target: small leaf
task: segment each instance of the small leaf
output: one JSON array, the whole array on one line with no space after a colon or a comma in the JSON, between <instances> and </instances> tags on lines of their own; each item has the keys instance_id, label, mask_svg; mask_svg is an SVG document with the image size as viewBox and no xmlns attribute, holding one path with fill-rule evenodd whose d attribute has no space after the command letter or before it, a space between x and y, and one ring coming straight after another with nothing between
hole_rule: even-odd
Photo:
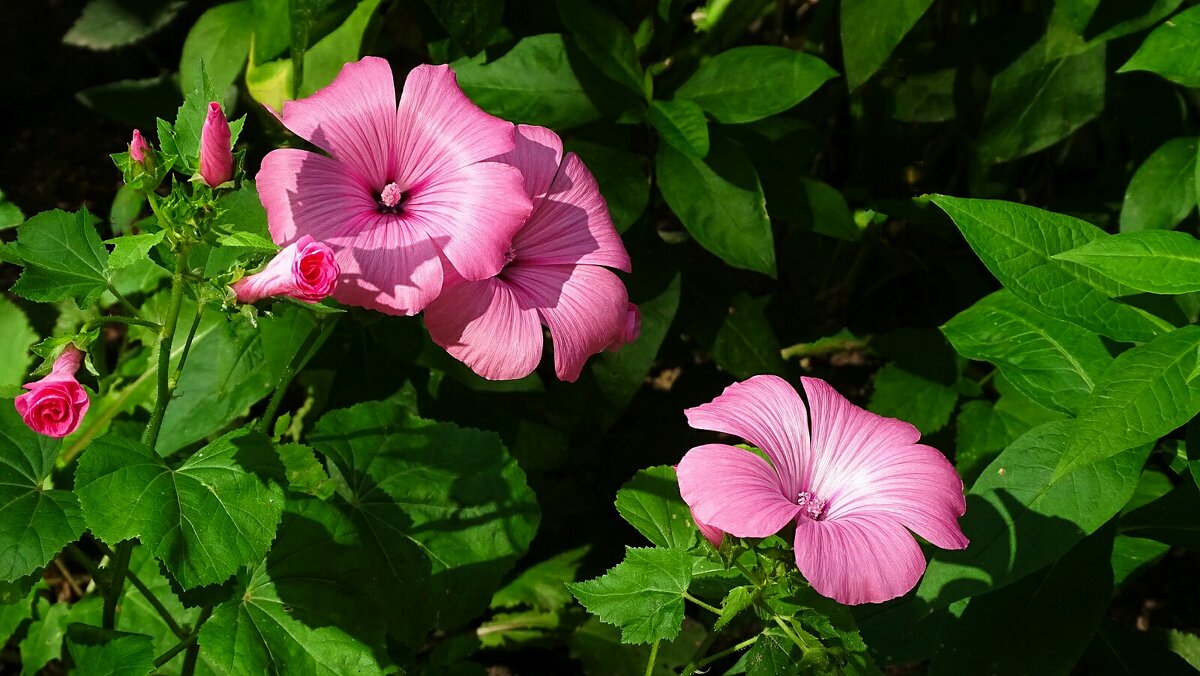
<instances>
[{"instance_id":1,"label":"small leaf","mask_svg":"<svg viewBox=\"0 0 1200 676\"><path fill-rule=\"evenodd\" d=\"M675 470L667 465L641 470L617 492L615 506L620 515L656 546L669 548L688 549L695 544L697 531L692 521L689 509L680 496Z\"/></svg>"},{"instance_id":2,"label":"small leaf","mask_svg":"<svg viewBox=\"0 0 1200 676\"><path fill-rule=\"evenodd\" d=\"M165 235L165 231L134 235L125 235L108 240L105 242L113 245L114 249L109 255L108 262L111 269L115 270L127 267L146 260L149 251L162 242Z\"/></svg>"},{"instance_id":3,"label":"small leaf","mask_svg":"<svg viewBox=\"0 0 1200 676\"><path fill-rule=\"evenodd\" d=\"M772 46L744 46L727 50L708 59L675 93L675 98L692 100L719 121L728 124L752 122L790 109L808 97L837 73L819 58L796 50Z\"/></svg>"},{"instance_id":4,"label":"small leaf","mask_svg":"<svg viewBox=\"0 0 1200 676\"><path fill-rule=\"evenodd\" d=\"M869 410L880 415L899 419L911 423L924 434L931 434L944 427L949 420L958 398L958 393L954 388L913 373L894 363L889 363L877 373L869 406Z\"/></svg>"},{"instance_id":5,"label":"small leaf","mask_svg":"<svg viewBox=\"0 0 1200 676\"><path fill-rule=\"evenodd\" d=\"M1156 150L1138 167L1126 191L1120 215L1120 228L1122 232L1146 230L1170 230L1186 218L1196 206L1197 193L1195 175L1196 171L1197 137L1180 137L1166 142Z\"/></svg>"},{"instance_id":6,"label":"small leaf","mask_svg":"<svg viewBox=\"0 0 1200 676\"><path fill-rule=\"evenodd\" d=\"M294 443L277 446L277 450L285 469L289 490L314 496L324 500L332 496L334 490L334 486L328 475L310 447L302 444Z\"/></svg>"},{"instance_id":7,"label":"small leaf","mask_svg":"<svg viewBox=\"0 0 1200 676\"><path fill-rule=\"evenodd\" d=\"M709 141L707 121L701 108L691 101L682 100L678 101L654 101L649 108L649 119L664 141L672 145L679 150L698 158L704 158L709 150Z\"/></svg>"},{"instance_id":8,"label":"small leaf","mask_svg":"<svg viewBox=\"0 0 1200 676\"><path fill-rule=\"evenodd\" d=\"M1133 71L1150 71L1187 88L1200 86L1200 8L1192 7L1172 17L1148 35L1135 54L1117 71L1121 73Z\"/></svg>"},{"instance_id":9,"label":"small leaf","mask_svg":"<svg viewBox=\"0 0 1200 676\"><path fill-rule=\"evenodd\" d=\"M526 606L546 611L555 611L570 603L572 598L565 585L574 581L590 546L586 545L563 552L529 567L508 584L494 594L489 607L495 609L512 608Z\"/></svg>"},{"instance_id":10,"label":"small leaf","mask_svg":"<svg viewBox=\"0 0 1200 676\"><path fill-rule=\"evenodd\" d=\"M25 215L21 209L4 195L3 191L0 191L0 231L2 231L19 225L25 221Z\"/></svg>"},{"instance_id":11,"label":"small leaf","mask_svg":"<svg viewBox=\"0 0 1200 676\"><path fill-rule=\"evenodd\" d=\"M684 597L691 580L692 558L686 552L670 549L626 547L626 559L595 580L568 585L570 591L588 611L598 616L602 621L620 627L622 643L649 643L662 640L671 640L679 635L684 612Z\"/></svg>"},{"instance_id":12,"label":"small leaf","mask_svg":"<svg viewBox=\"0 0 1200 676\"><path fill-rule=\"evenodd\" d=\"M203 63L215 91L223 93L235 83L246 62L253 36L253 0L238 0L217 5L204 12L191 27L183 44L179 70L180 76L180 88L185 92L193 91L201 84L200 63Z\"/></svg>"},{"instance_id":13,"label":"small leaf","mask_svg":"<svg viewBox=\"0 0 1200 676\"><path fill-rule=\"evenodd\" d=\"M850 90L855 90L864 83L881 67L907 34L932 4L934 0L842 0L840 21L843 53L847 81Z\"/></svg>"},{"instance_id":14,"label":"small leaf","mask_svg":"<svg viewBox=\"0 0 1200 676\"><path fill-rule=\"evenodd\" d=\"M733 587L726 595L721 605L721 613L714 625L714 631L720 631L741 613L753 604L756 588L749 585Z\"/></svg>"},{"instance_id":15,"label":"small leaf","mask_svg":"<svg viewBox=\"0 0 1200 676\"><path fill-rule=\"evenodd\" d=\"M135 43L165 27L175 17L186 3L182 0L90 0L77 20L63 38L63 43L95 50L106 50Z\"/></svg>"},{"instance_id":16,"label":"small leaf","mask_svg":"<svg viewBox=\"0 0 1200 676\"><path fill-rule=\"evenodd\" d=\"M780 629L771 626L763 632L755 643L745 655L746 672L747 676L794 676L799 673L800 656L796 644Z\"/></svg>"},{"instance_id":17,"label":"small leaf","mask_svg":"<svg viewBox=\"0 0 1200 676\"><path fill-rule=\"evenodd\" d=\"M1200 291L1200 240L1184 232L1162 231L1141 231L1125 233L1092 241L1076 248L1054 255L1055 259L1076 263L1107 278L1120 285L1137 291L1158 294L1182 294Z\"/></svg>"},{"instance_id":18,"label":"small leaf","mask_svg":"<svg viewBox=\"0 0 1200 676\"><path fill-rule=\"evenodd\" d=\"M81 676L144 676L154 669L155 652L152 638L148 635L110 630L79 623L73 623L67 627L67 648L75 664L75 673Z\"/></svg>"},{"instance_id":19,"label":"small leaf","mask_svg":"<svg viewBox=\"0 0 1200 676\"><path fill-rule=\"evenodd\" d=\"M24 262L25 269L12 291L27 299L42 302L50 302L73 298L81 308L94 303L107 287L109 280L108 252L104 247L94 226L99 221L84 208L74 214L58 210L43 212L33 217L18 229L17 253Z\"/></svg>"},{"instance_id":20,"label":"small leaf","mask_svg":"<svg viewBox=\"0 0 1200 676\"><path fill-rule=\"evenodd\" d=\"M719 366L741 380L762 373L784 374L784 363L779 342L765 313L766 308L771 300L770 296L755 298L743 293L735 296L719 329L712 350L712 357Z\"/></svg>"}]
</instances>

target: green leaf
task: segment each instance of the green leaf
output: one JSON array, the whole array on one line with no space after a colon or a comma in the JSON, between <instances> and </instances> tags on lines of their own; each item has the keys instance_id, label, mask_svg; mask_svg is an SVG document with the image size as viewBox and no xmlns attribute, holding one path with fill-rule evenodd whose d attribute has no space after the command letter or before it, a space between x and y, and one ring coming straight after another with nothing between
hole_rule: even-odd
<instances>
[{"instance_id":1,"label":"green leaf","mask_svg":"<svg viewBox=\"0 0 1200 676\"><path fill-rule=\"evenodd\" d=\"M146 543L185 589L225 581L241 567L261 559L271 544L283 507L283 469L269 440L261 435L243 430L227 434L196 452L176 469L172 469L151 448L126 438L110 435L93 441L81 458L76 472L75 487L89 527L96 536L110 544L137 537Z\"/></svg>"},{"instance_id":2,"label":"green leaf","mask_svg":"<svg viewBox=\"0 0 1200 676\"><path fill-rule=\"evenodd\" d=\"M312 498L290 497L275 543L266 559L238 576L235 599L220 605L202 629L199 640L202 651L223 673L270 673L278 671L316 676L364 675L391 673L380 660L385 656L382 646L386 627L375 599L363 592L372 585L371 557L362 547L351 519L330 504ZM397 594L407 595L416 589L395 590Z\"/></svg>"},{"instance_id":3,"label":"green leaf","mask_svg":"<svg viewBox=\"0 0 1200 676\"><path fill-rule=\"evenodd\" d=\"M1048 567L1013 584L973 598L960 617L941 630L929 672L930 676L945 676L983 671L998 674L1026 672L1032 668L1039 674L1069 674L1086 649L1097 626L1104 617L1112 593L1113 577L1110 561L1113 544L1113 528L1106 528L1085 539Z\"/></svg>"},{"instance_id":4,"label":"green leaf","mask_svg":"<svg viewBox=\"0 0 1200 676\"><path fill-rule=\"evenodd\" d=\"M1195 668L1182 657L1169 649L1165 642L1146 632L1126 628L1108 619L1100 627L1088 649L1087 656L1088 673L1100 676L1141 676L1146 673L1158 676L1190 676L1195 673Z\"/></svg>"},{"instance_id":5,"label":"green leaf","mask_svg":"<svg viewBox=\"0 0 1200 676\"><path fill-rule=\"evenodd\" d=\"M56 210L39 213L19 227L16 252L24 262L25 269L12 291L27 299L40 302L50 302L73 298L81 308L94 303L109 284L108 254L93 225L99 221L85 209L72 213Z\"/></svg>"},{"instance_id":6,"label":"green leaf","mask_svg":"<svg viewBox=\"0 0 1200 676\"><path fill-rule=\"evenodd\" d=\"M1200 411L1200 326L1191 324L1120 354L1105 373L1079 411L1077 428L1057 465L1056 478L1074 469L1104 460L1128 448L1151 442L1186 423Z\"/></svg>"},{"instance_id":7,"label":"green leaf","mask_svg":"<svg viewBox=\"0 0 1200 676\"><path fill-rule=\"evenodd\" d=\"M571 602L572 597L566 588L566 584L574 581L590 546L586 545L563 552L529 567L516 578L494 594L489 607L493 609L515 608L523 605L547 611L556 611Z\"/></svg>"},{"instance_id":8,"label":"green leaf","mask_svg":"<svg viewBox=\"0 0 1200 676\"><path fill-rule=\"evenodd\" d=\"M944 122L955 118L957 112L954 99L954 85L957 73L957 68L947 68L930 72L916 73L907 73L893 93L894 101L893 118L899 121L913 123L929 123Z\"/></svg>"},{"instance_id":9,"label":"green leaf","mask_svg":"<svg viewBox=\"0 0 1200 676\"><path fill-rule=\"evenodd\" d=\"M1186 87L1200 87L1200 8L1192 7L1172 17L1150 33L1132 57L1120 68L1117 72L1144 71L1153 72L1171 81Z\"/></svg>"},{"instance_id":10,"label":"green leaf","mask_svg":"<svg viewBox=\"0 0 1200 676\"><path fill-rule=\"evenodd\" d=\"M712 357L719 366L741 380L762 373L784 374L784 363L779 342L764 311L771 300L770 296L755 298L743 293L735 296L728 310L728 314L718 330L712 351Z\"/></svg>"},{"instance_id":11,"label":"green leaf","mask_svg":"<svg viewBox=\"0 0 1200 676\"><path fill-rule=\"evenodd\" d=\"M25 314L20 307L0 295L0 386L21 385L25 380L30 362L29 348L38 341L38 337L31 327Z\"/></svg>"},{"instance_id":12,"label":"green leaf","mask_svg":"<svg viewBox=\"0 0 1200 676\"><path fill-rule=\"evenodd\" d=\"M1197 195L1195 176L1196 170L1197 137L1179 137L1166 142L1147 158L1137 169L1126 191L1120 215L1120 228L1122 232L1146 230L1170 230L1182 222L1195 207Z\"/></svg>"},{"instance_id":13,"label":"green leaf","mask_svg":"<svg viewBox=\"0 0 1200 676\"><path fill-rule=\"evenodd\" d=\"M714 631L720 631L742 612L752 605L756 595L756 589L753 585L736 586L728 592L721 603L721 613L714 625Z\"/></svg>"},{"instance_id":14,"label":"green leaf","mask_svg":"<svg viewBox=\"0 0 1200 676\"><path fill-rule=\"evenodd\" d=\"M1054 259L1074 262L1122 286L1141 292L1160 294L1182 294L1200 291L1200 240L1185 232L1159 231L1127 232L1096 240L1056 255Z\"/></svg>"},{"instance_id":15,"label":"green leaf","mask_svg":"<svg viewBox=\"0 0 1200 676\"><path fill-rule=\"evenodd\" d=\"M883 64L932 4L932 0L844 0L841 4L841 33L844 65L849 89L855 90L869 79Z\"/></svg>"},{"instance_id":16,"label":"green leaf","mask_svg":"<svg viewBox=\"0 0 1200 676\"><path fill-rule=\"evenodd\" d=\"M645 78L638 60L637 50L632 36L626 27L606 10L596 6L587 0L556 0L559 15L563 23L573 36L579 48L599 71L635 94L640 98L647 97Z\"/></svg>"},{"instance_id":17,"label":"green leaf","mask_svg":"<svg viewBox=\"0 0 1200 676\"><path fill-rule=\"evenodd\" d=\"M20 207L5 197L3 191L0 191L0 231L18 226L25 221L25 216Z\"/></svg>"},{"instance_id":18,"label":"green leaf","mask_svg":"<svg viewBox=\"0 0 1200 676\"><path fill-rule=\"evenodd\" d=\"M37 618L28 628L26 635L19 644L23 676L33 676L37 673L42 673L41 668L53 660L60 660L63 653L63 640L69 624L73 622L99 623L103 599L98 595L93 595L73 604L62 602L51 604L44 598L39 597L36 602Z\"/></svg>"},{"instance_id":19,"label":"green leaf","mask_svg":"<svg viewBox=\"0 0 1200 676\"><path fill-rule=\"evenodd\" d=\"M278 446L277 451L284 466L289 491L298 492L314 496L324 500L332 496L334 491L334 486L325 470L310 447L302 444L293 443Z\"/></svg>"},{"instance_id":20,"label":"green leaf","mask_svg":"<svg viewBox=\"0 0 1200 676\"><path fill-rule=\"evenodd\" d=\"M706 156L709 150L709 141L707 121L701 108L693 102L686 100L677 101L654 101L651 105L648 113L650 121L663 140L683 152L698 158Z\"/></svg>"},{"instance_id":21,"label":"green leaf","mask_svg":"<svg viewBox=\"0 0 1200 676\"><path fill-rule=\"evenodd\" d=\"M691 580L692 558L685 552L673 549L627 547L625 560L600 577L589 581L568 585L570 591L588 611L596 615L604 622L620 627L622 643L648 643L664 640L672 640L679 635L683 618L684 598Z\"/></svg>"},{"instance_id":22,"label":"green leaf","mask_svg":"<svg viewBox=\"0 0 1200 676\"><path fill-rule=\"evenodd\" d=\"M1092 533L1120 511L1135 490L1150 446L1133 448L1080 465L1061 475L1055 473L1054 466L1078 431L1072 420L1061 420L1034 428L1007 447L983 472L967 495L967 509L959 524L972 543L963 551L940 550L934 555L917 590L917 598L927 604L930 611L945 607L960 599L1003 587L1055 560L1086 535Z\"/></svg>"},{"instance_id":23,"label":"green leaf","mask_svg":"<svg viewBox=\"0 0 1200 676\"><path fill-rule=\"evenodd\" d=\"M571 140L565 143L565 149L579 155L596 179L618 232L625 232L644 212L649 201L650 185L648 161L646 155L588 142Z\"/></svg>"},{"instance_id":24,"label":"green leaf","mask_svg":"<svg viewBox=\"0 0 1200 676\"><path fill-rule=\"evenodd\" d=\"M797 224L820 234L846 241L856 241L861 237L862 231L856 224L845 198L838 190L823 182L805 178L800 181L804 201L807 207Z\"/></svg>"},{"instance_id":25,"label":"green leaf","mask_svg":"<svg viewBox=\"0 0 1200 676\"><path fill-rule=\"evenodd\" d=\"M660 189L665 200L698 243L733 267L756 271L772 277L776 275L774 243L761 185L753 166L741 148L717 138L712 144L709 155L703 160L692 157L666 144L660 145L656 160L656 171Z\"/></svg>"},{"instance_id":26,"label":"green leaf","mask_svg":"<svg viewBox=\"0 0 1200 676\"><path fill-rule=\"evenodd\" d=\"M205 11L192 26L184 42L180 62L180 88L186 92L195 91L201 84L200 64L202 61L215 91L223 93L235 83L246 62L253 36L253 8L251 0L239 0L218 5Z\"/></svg>"},{"instance_id":27,"label":"green leaf","mask_svg":"<svg viewBox=\"0 0 1200 676\"><path fill-rule=\"evenodd\" d=\"M1039 42L1012 64L993 78L982 128L978 141L978 153L983 162L1001 163L1044 149L1067 137L1101 112L1104 105L1105 79L1105 45L1101 43L1085 51L1051 59L1047 53L1054 54L1044 43Z\"/></svg>"},{"instance_id":28,"label":"green leaf","mask_svg":"<svg viewBox=\"0 0 1200 676\"><path fill-rule=\"evenodd\" d=\"M924 434L930 434L944 427L949 420L958 398L958 392L953 388L909 371L894 363L889 363L878 372L875 379L874 388L868 408L877 414L906 421L912 424Z\"/></svg>"},{"instance_id":29,"label":"green leaf","mask_svg":"<svg viewBox=\"0 0 1200 676\"><path fill-rule=\"evenodd\" d=\"M114 270L125 268L145 260L150 250L162 242L166 231L133 235L125 235L105 241L115 246L108 259L109 267Z\"/></svg>"},{"instance_id":30,"label":"green leaf","mask_svg":"<svg viewBox=\"0 0 1200 676\"><path fill-rule=\"evenodd\" d=\"M387 584L406 589L406 603L393 607L392 620L409 642L417 642L430 628L450 629L475 617L483 610L504 576L532 540L539 518L536 502L522 472L495 434L422 419L393 402L371 402L324 414L307 441L326 456L337 493L345 503L367 546L373 549ZM453 606L444 603L448 595L455 599Z\"/></svg>"},{"instance_id":31,"label":"green leaf","mask_svg":"<svg viewBox=\"0 0 1200 676\"><path fill-rule=\"evenodd\" d=\"M1118 535L1114 542L1111 564L1114 578L1114 586L1120 587L1153 565L1165 555L1170 548L1170 545L1147 539Z\"/></svg>"},{"instance_id":32,"label":"green leaf","mask_svg":"<svg viewBox=\"0 0 1200 676\"><path fill-rule=\"evenodd\" d=\"M622 518L640 532L655 546L668 548L689 549L695 544L698 531L692 521L689 509L680 496L674 468L667 466L659 466L638 471L634 478L624 484L617 494L615 505Z\"/></svg>"},{"instance_id":33,"label":"green leaf","mask_svg":"<svg viewBox=\"0 0 1200 676\"><path fill-rule=\"evenodd\" d=\"M570 655L584 665L584 673L608 676L646 676L651 648L647 645L629 645L621 642L619 630L593 617L581 625L570 640ZM651 676L677 676L681 668L692 660L706 635L705 628L697 622L685 617L681 633L674 641L659 643Z\"/></svg>"},{"instance_id":34,"label":"green leaf","mask_svg":"<svg viewBox=\"0 0 1200 676\"><path fill-rule=\"evenodd\" d=\"M1004 416L996 411L991 402L975 400L964 403L960 409L955 423L956 443L954 462L959 474L967 481L978 476L984 465L991 461L991 457L1014 440L1020 434L1012 434Z\"/></svg>"},{"instance_id":35,"label":"green leaf","mask_svg":"<svg viewBox=\"0 0 1200 676\"><path fill-rule=\"evenodd\" d=\"M744 46L727 50L708 59L675 93L675 98L692 100L719 121L728 124L752 122L790 109L808 97L837 73L819 58L796 50L772 46Z\"/></svg>"},{"instance_id":36,"label":"green leaf","mask_svg":"<svg viewBox=\"0 0 1200 676\"><path fill-rule=\"evenodd\" d=\"M66 643L69 652L75 663L75 673L81 676L145 676L154 669L155 652L152 638L143 634L122 632L76 623L67 626Z\"/></svg>"},{"instance_id":37,"label":"green leaf","mask_svg":"<svg viewBox=\"0 0 1200 676\"><path fill-rule=\"evenodd\" d=\"M490 58L485 54L455 61L451 64L457 75L459 85L474 102L489 113L519 123L540 125L557 129L564 129L596 120L601 114L583 87L569 59L562 34L544 34L523 38L499 58Z\"/></svg>"},{"instance_id":38,"label":"green leaf","mask_svg":"<svg viewBox=\"0 0 1200 676\"><path fill-rule=\"evenodd\" d=\"M1105 233L1089 223L1068 216L1003 201L958 198L936 195L931 200L950 216L974 251L997 279L1020 299L1051 316L1061 318L1097 333L1122 341L1145 341L1172 328L1168 323L1138 308L1112 300L1109 296L1121 290L1078 264L1054 259L1054 255L1104 237Z\"/></svg>"},{"instance_id":39,"label":"green leaf","mask_svg":"<svg viewBox=\"0 0 1200 676\"><path fill-rule=\"evenodd\" d=\"M135 43L165 27L175 17L186 3L182 0L90 0L77 20L63 38L63 43L94 50L107 50Z\"/></svg>"},{"instance_id":40,"label":"green leaf","mask_svg":"<svg viewBox=\"0 0 1200 676\"><path fill-rule=\"evenodd\" d=\"M189 175L196 173L199 168L199 152L201 135L210 102L224 103L223 93L215 88L206 73L206 67L201 63L195 88L186 95L184 102L178 109L174 125L159 118L157 128L161 151L165 158L174 161L174 168L182 174ZM245 117L230 121L231 145L237 142ZM224 108L227 114L229 108Z\"/></svg>"},{"instance_id":41,"label":"green leaf","mask_svg":"<svg viewBox=\"0 0 1200 676\"><path fill-rule=\"evenodd\" d=\"M67 544L78 538L85 526L77 499L71 491L49 489L46 485L61 446L61 441L35 433L26 426L10 401L0 401L0 540L4 545L0 550L0 582L17 580L42 568Z\"/></svg>"},{"instance_id":42,"label":"green leaf","mask_svg":"<svg viewBox=\"0 0 1200 676\"><path fill-rule=\"evenodd\" d=\"M1200 525L1194 517L1200 507L1200 493L1194 481L1185 481L1172 489L1165 495L1147 504L1122 515L1120 522L1121 533L1134 537L1151 539L1170 545L1185 547L1200 552Z\"/></svg>"},{"instance_id":43,"label":"green leaf","mask_svg":"<svg viewBox=\"0 0 1200 676\"><path fill-rule=\"evenodd\" d=\"M993 363L1017 390L1047 408L1074 414L1112 360L1100 338L1090 331L1043 314L1022 301L1009 291L1003 290L989 295L953 318L941 328L958 353L970 359Z\"/></svg>"},{"instance_id":44,"label":"green leaf","mask_svg":"<svg viewBox=\"0 0 1200 676\"><path fill-rule=\"evenodd\" d=\"M641 315L641 333L636 341L612 352L607 351L590 360L590 368L610 410L618 413L624 410L644 382L671 325L679 305L681 290L681 277L677 273L666 288L650 299L639 303Z\"/></svg>"},{"instance_id":45,"label":"green leaf","mask_svg":"<svg viewBox=\"0 0 1200 676\"><path fill-rule=\"evenodd\" d=\"M747 676L794 676L798 671L801 657L795 643L780 628L770 627L765 630L744 657Z\"/></svg>"},{"instance_id":46,"label":"green leaf","mask_svg":"<svg viewBox=\"0 0 1200 676\"><path fill-rule=\"evenodd\" d=\"M468 55L475 55L486 46L491 37L501 28L504 11L504 0L425 0L431 11L457 45Z\"/></svg>"}]
</instances>

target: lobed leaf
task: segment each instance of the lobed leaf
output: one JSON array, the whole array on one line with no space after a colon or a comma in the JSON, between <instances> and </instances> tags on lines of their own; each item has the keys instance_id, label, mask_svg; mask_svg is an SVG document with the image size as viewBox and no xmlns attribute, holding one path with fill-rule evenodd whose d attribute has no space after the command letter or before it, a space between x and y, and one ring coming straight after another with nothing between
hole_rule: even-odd
<instances>
[{"instance_id":1,"label":"lobed leaf","mask_svg":"<svg viewBox=\"0 0 1200 676\"><path fill-rule=\"evenodd\" d=\"M692 557L682 550L655 548L634 548L626 546L626 559L600 577L589 581L567 585L570 591L588 611L598 616L603 621L621 628L621 643L650 643L655 641L672 640L679 635L683 619L684 599L692 576Z\"/></svg>"}]
</instances>

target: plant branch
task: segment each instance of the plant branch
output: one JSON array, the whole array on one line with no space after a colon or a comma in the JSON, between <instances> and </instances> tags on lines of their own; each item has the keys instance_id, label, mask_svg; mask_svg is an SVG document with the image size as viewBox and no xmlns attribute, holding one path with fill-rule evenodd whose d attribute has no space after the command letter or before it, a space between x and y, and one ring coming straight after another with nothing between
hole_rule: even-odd
<instances>
[{"instance_id":1,"label":"plant branch","mask_svg":"<svg viewBox=\"0 0 1200 676\"><path fill-rule=\"evenodd\" d=\"M156 669L161 667L169 662L178 654L196 644L198 636L198 632L193 632L174 646L155 659L154 666Z\"/></svg>"},{"instance_id":2,"label":"plant branch","mask_svg":"<svg viewBox=\"0 0 1200 676\"><path fill-rule=\"evenodd\" d=\"M199 647L199 643L193 643L188 646L181 672L181 676L193 676L198 659ZM213 607L207 606L202 609L193 631L193 636L198 637L201 628L213 613Z\"/></svg>"},{"instance_id":3,"label":"plant branch","mask_svg":"<svg viewBox=\"0 0 1200 676\"><path fill-rule=\"evenodd\" d=\"M138 317L134 317L117 315L107 315L88 320L83 326L84 331L110 323L141 326L160 331L162 327L158 323Z\"/></svg>"},{"instance_id":4,"label":"plant branch","mask_svg":"<svg viewBox=\"0 0 1200 676\"><path fill-rule=\"evenodd\" d=\"M700 607L719 616L721 615L722 611L721 609L711 605L693 596L686 592L683 592L683 597Z\"/></svg>"},{"instance_id":5,"label":"plant branch","mask_svg":"<svg viewBox=\"0 0 1200 676\"><path fill-rule=\"evenodd\" d=\"M104 603L102 617L102 626L106 629L116 629L116 613L128 567L134 543L132 539L124 541L117 545L116 551L111 560L111 578L107 595Z\"/></svg>"},{"instance_id":6,"label":"plant branch","mask_svg":"<svg viewBox=\"0 0 1200 676\"><path fill-rule=\"evenodd\" d=\"M158 384L155 405L149 422L141 441L153 449L157 442L163 418L173 390L173 384L170 375L170 361L172 345L177 326L184 293L184 284L183 276L187 268L187 255L186 248L182 247L176 252L176 268L172 283L171 297L165 321L160 332L157 380Z\"/></svg>"},{"instance_id":7,"label":"plant branch","mask_svg":"<svg viewBox=\"0 0 1200 676\"><path fill-rule=\"evenodd\" d=\"M198 299L195 315L187 336L181 356L174 375L174 381L177 382L182 374L184 366L190 353L190 350L199 326L203 313L203 306Z\"/></svg>"},{"instance_id":8,"label":"plant branch","mask_svg":"<svg viewBox=\"0 0 1200 676\"><path fill-rule=\"evenodd\" d=\"M108 286L108 290L114 297L122 307L134 317L140 317L140 312L127 298L116 289L114 285L110 283Z\"/></svg>"},{"instance_id":9,"label":"plant branch","mask_svg":"<svg viewBox=\"0 0 1200 676\"><path fill-rule=\"evenodd\" d=\"M128 572L127 575L129 581L142 595L160 616L169 628L177 637L182 638L187 636L188 632L178 625L174 618L171 614L161 602L143 582L132 572Z\"/></svg>"},{"instance_id":10,"label":"plant branch","mask_svg":"<svg viewBox=\"0 0 1200 676\"><path fill-rule=\"evenodd\" d=\"M656 662L660 641L654 641L651 647L651 649L645 672L645 676L652 676Z\"/></svg>"},{"instance_id":11,"label":"plant branch","mask_svg":"<svg viewBox=\"0 0 1200 676\"><path fill-rule=\"evenodd\" d=\"M703 667L732 654L746 649L752 646L760 638L761 634L758 634L732 647L709 656L701 660L696 664L696 668Z\"/></svg>"}]
</instances>

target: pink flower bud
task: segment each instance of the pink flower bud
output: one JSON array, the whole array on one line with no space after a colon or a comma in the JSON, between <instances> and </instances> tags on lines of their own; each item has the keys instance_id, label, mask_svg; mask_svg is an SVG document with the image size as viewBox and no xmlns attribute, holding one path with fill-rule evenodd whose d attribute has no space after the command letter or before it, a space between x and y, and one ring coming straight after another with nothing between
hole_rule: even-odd
<instances>
[{"instance_id":1,"label":"pink flower bud","mask_svg":"<svg viewBox=\"0 0 1200 676\"><path fill-rule=\"evenodd\" d=\"M340 269L331 248L305 234L295 242L281 250L266 266L261 272L238 280L232 286L239 302L252 303L269 296L288 296L304 302L315 303L329 295L335 287Z\"/></svg>"},{"instance_id":2,"label":"pink flower bud","mask_svg":"<svg viewBox=\"0 0 1200 676\"><path fill-rule=\"evenodd\" d=\"M131 158L138 163L144 163L151 149L138 129L134 129L132 135L132 139L129 146L129 153Z\"/></svg>"},{"instance_id":3,"label":"pink flower bud","mask_svg":"<svg viewBox=\"0 0 1200 676\"><path fill-rule=\"evenodd\" d=\"M23 387L30 391L15 398L15 407L27 425L37 433L56 438L67 436L76 430L89 407L88 395L75 378L84 356L84 352L70 344L54 363L50 374L38 381L27 384Z\"/></svg>"},{"instance_id":4,"label":"pink flower bud","mask_svg":"<svg viewBox=\"0 0 1200 676\"><path fill-rule=\"evenodd\" d=\"M208 186L215 187L232 179L233 159L231 148L231 131L227 120L218 103L211 101L201 134L200 157L200 175Z\"/></svg>"},{"instance_id":5,"label":"pink flower bud","mask_svg":"<svg viewBox=\"0 0 1200 676\"><path fill-rule=\"evenodd\" d=\"M640 336L641 324L641 318L640 311L637 305L631 302L628 305L623 326L620 327L613 341L607 348L608 351L614 351L619 349L625 345L634 342Z\"/></svg>"}]
</instances>

